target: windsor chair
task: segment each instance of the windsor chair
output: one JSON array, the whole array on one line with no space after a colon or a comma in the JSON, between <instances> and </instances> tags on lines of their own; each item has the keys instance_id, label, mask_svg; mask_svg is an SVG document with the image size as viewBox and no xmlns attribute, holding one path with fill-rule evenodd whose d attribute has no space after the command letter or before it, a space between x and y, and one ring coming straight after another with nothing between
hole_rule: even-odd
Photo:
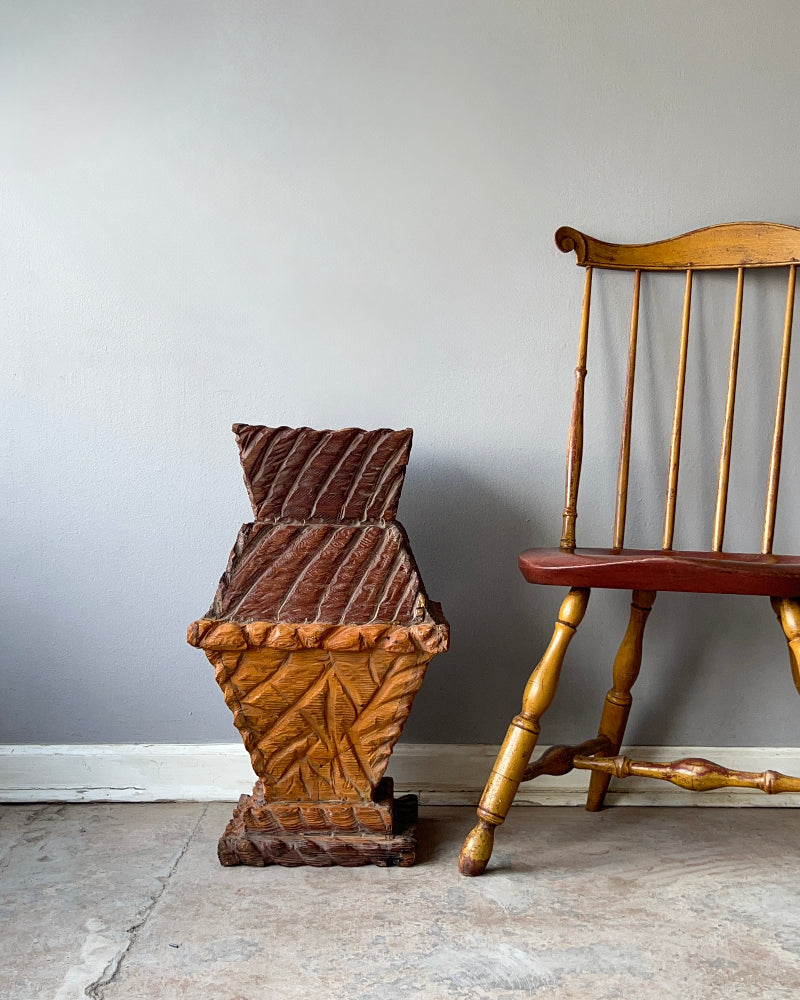
<instances>
[{"instance_id":1,"label":"windsor chair","mask_svg":"<svg viewBox=\"0 0 800 1000\"><path fill-rule=\"evenodd\" d=\"M788 642L794 683L800 693L800 556L772 554L784 432L797 263L800 259L800 228L767 223L733 223L702 229L659 242L638 245L608 244L567 227L557 230L556 243L561 252L575 252L577 264L586 269L574 393L567 448L565 501L560 548L526 550L519 558L520 569L528 582L571 587L560 608L552 639L525 687L522 711L512 721L478 807L478 822L465 841L459 867L464 875L481 875L492 853L495 828L504 822L520 783L543 774L564 774L575 768L592 771L586 807L592 812L601 808L611 777L643 776L662 779L697 792L725 786L756 787L768 793L800 790L800 780L769 770L762 773L735 771L698 758L662 763L637 762L619 754L632 701L631 690L641 668L644 627L658 591L758 595L768 597ZM733 553L722 550L729 488L745 274L752 268L784 268L787 273L786 300L760 552ZM726 396L710 551L685 551L673 549L681 449L693 282L698 271L734 271L736 288ZM685 272L674 406L669 451L661 548L629 550L624 543L630 466L635 370L643 272ZM584 394L593 274L605 270L629 271L634 277L612 544L609 549L576 547L577 504L584 442ZM554 746L532 765L528 764L540 733L540 719L553 700L566 650L582 619L593 587L632 590L630 619L613 665L613 683L604 703L597 737L576 746Z\"/></svg>"}]
</instances>

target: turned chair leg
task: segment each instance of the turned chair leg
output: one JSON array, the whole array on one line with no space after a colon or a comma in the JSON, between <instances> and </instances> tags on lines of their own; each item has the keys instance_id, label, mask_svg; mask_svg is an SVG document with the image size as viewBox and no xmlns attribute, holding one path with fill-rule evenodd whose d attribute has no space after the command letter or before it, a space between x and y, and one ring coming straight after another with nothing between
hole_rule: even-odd
<instances>
[{"instance_id":1,"label":"turned chair leg","mask_svg":"<svg viewBox=\"0 0 800 1000\"><path fill-rule=\"evenodd\" d=\"M598 735L608 739L610 747L602 756L614 756L619 753L632 703L631 689L639 674L642 658L642 642L645 625L656 596L656 592L635 590L632 596L631 610L628 626L616 656L613 667L613 685L606 695ZM590 811L596 811L602 808L611 777L610 773L595 770L591 776L586 808Z\"/></svg>"},{"instance_id":2,"label":"turned chair leg","mask_svg":"<svg viewBox=\"0 0 800 1000\"><path fill-rule=\"evenodd\" d=\"M800 598L772 597L771 603L785 634L789 646L791 667L794 684L800 694Z\"/></svg>"},{"instance_id":3,"label":"turned chair leg","mask_svg":"<svg viewBox=\"0 0 800 1000\"><path fill-rule=\"evenodd\" d=\"M482 874L492 853L495 827L504 822L536 744L540 730L539 720L553 700L567 647L585 613L590 591L583 588L572 588L562 603L552 638L544 655L530 677L524 693L522 711L512 721L481 799L478 809L479 822L467 837L460 855L459 868L462 874L473 876Z\"/></svg>"}]
</instances>

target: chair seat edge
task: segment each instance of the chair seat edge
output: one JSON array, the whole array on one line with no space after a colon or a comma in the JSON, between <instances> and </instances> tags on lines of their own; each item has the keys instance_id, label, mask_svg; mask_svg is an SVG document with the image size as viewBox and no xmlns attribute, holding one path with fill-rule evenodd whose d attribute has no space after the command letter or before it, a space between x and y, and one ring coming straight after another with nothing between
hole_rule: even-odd
<instances>
[{"instance_id":1,"label":"chair seat edge","mask_svg":"<svg viewBox=\"0 0 800 1000\"><path fill-rule=\"evenodd\" d=\"M529 583L599 588L772 596L796 596L800 594L800 557L746 553L645 550L623 550L584 548L569 552L559 549L528 549L521 553L519 559L520 570Z\"/></svg>"}]
</instances>

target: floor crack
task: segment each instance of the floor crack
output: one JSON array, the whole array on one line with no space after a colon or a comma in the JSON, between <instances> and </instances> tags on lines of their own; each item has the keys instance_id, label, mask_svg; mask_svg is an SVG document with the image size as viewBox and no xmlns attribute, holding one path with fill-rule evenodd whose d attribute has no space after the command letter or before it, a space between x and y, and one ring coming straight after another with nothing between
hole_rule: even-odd
<instances>
[{"instance_id":1,"label":"floor crack","mask_svg":"<svg viewBox=\"0 0 800 1000\"><path fill-rule=\"evenodd\" d=\"M151 898L149 902L137 916L136 922L123 933L128 937L127 944L117 953L99 978L85 988L85 995L93 1000L104 1000L106 987L113 982L153 911L158 903L177 868L193 840L211 804L206 803L165 876L157 876L161 885Z\"/></svg>"}]
</instances>

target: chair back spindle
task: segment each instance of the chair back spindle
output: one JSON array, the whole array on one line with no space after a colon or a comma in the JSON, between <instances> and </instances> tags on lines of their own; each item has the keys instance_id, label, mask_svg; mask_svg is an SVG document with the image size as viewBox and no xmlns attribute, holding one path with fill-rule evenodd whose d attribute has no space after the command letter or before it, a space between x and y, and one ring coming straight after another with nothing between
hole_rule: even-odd
<instances>
[{"instance_id":1,"label":"chair back spindle","mask_svg":"<svg viewBox=\"0 0 800 1000\"><path fill-rule=\"evenodd\" d=\"M614 549L623 549L625 526L627 507L631 443L631 436L639 313L641 270L637 268L634 273L634 284L625 391L618 471L613 543Z\"/></svg>"},{"instance_id":2,"label":"chair back spindle","mask_svg":"<svg viewBox=\"0 0 800 1000\"><path fill-rule=\"evenodd\" d=\"M665 502L664 527L662 542L662 549L671 550L673 545L679 472L687 360L693 276L693 272L690 267L686 272L686 279L676 386L674 411L670 447L668 479Z\"/></svg>"},{"instance_id":3,"label":"chair back spindle","mask_svg":"<svg viewBox=\"0 0 800 1000\"><path fill-rule=\"evenodd\" d=\"M592 281L594 269L633 271L634 281L617 480L612 550L621 552L624 546L629 486L634 395L642 272L685 272L685 285L664 509L662 551L673 551L682 440L692 297L695 272L705 270L736 270L737 281L730 349L725 410L720 449L712 532L711 552L722 553L730 482L734 419L739 363L745 269L787 267L788 281L779 377L768 473L761 553L770 556L773 548L784 434L797 264L800 259L800 228L768 223L733 223L699 230L652 244L614 244L601 241L565 226L556 232L556 243L563 252L575 251L577 264L586 270L575 384L567 452L565 501L560 549L572 553L576 547L577 502L583 453L585 381Z\"/></svg>"},{"instance_id":4,"label":"chair back spindle","mask_svg":"<svg viewBox=\"0 0 800 1000\"><path fill-rule=\"evenodd\" d=\"M577 502L583 451L584 391L587 368L588 337L593 267L587 266L586 270L577 362L575 372L575 387L569 433L566 464L565 505L563 515L562 536L560 546L564 551L574 551L576 543Z\"/></svg>"},{"instance_id":5,"label":"chair back spindle","mask_svg":"<svg viewBox=\"0 0 800 1000\"><path fill-rule=\"evenodd\" d=\"M771 450L762 544L762 554L771 554L773 546L782 449L793 318L796 274L796 265L792 264L789 268L788 284L777 399Z\"/></svg>"},{"instance_id":6,"label":"chair back spindle","mask_svg":"<svg viewBox=\"0 0 800 1000\"><path fill-rule=\"evenodd\" d=\"M721 444L712 541L712 551L718 552L722 551L727 505L732 449L733 427L738 370L744 275L744 267L738 267L737 285L728 375L728 383L724 424Z\"/></svg>"}]
</instances>

